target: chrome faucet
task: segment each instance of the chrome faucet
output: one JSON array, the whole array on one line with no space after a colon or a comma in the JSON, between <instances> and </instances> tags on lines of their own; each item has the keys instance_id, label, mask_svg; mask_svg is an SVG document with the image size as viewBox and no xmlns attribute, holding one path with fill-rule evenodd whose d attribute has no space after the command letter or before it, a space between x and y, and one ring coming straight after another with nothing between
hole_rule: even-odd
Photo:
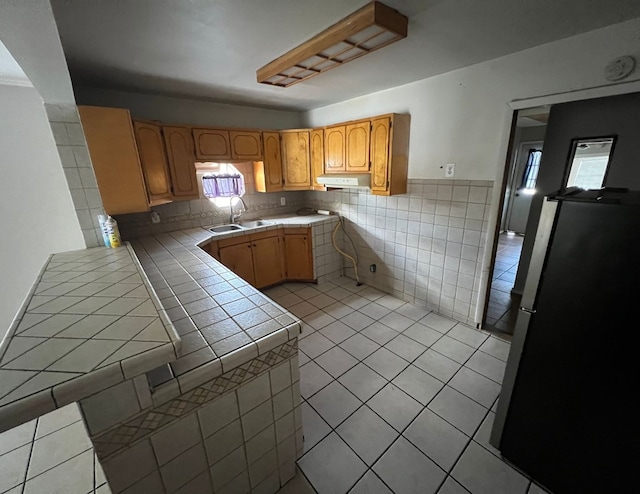
<instances>
[{"instance_id":1,"label":"chrome faucet","mask_svg":"<svg viewBox=\"0 0 640 494\"><path fill-rule=\"evenodd\" d=\"M242 198L238 195L233 195L235 196L231 196L229 205L230 209L230 223L233 224L237 221L236 220L240 218L243 212L248 210L248 208L246 204ZM239 199L240 203L241 201L242 209L236 214L234 214L233 207L233 203L234 199Z\"/></svg>"}]
</instances>

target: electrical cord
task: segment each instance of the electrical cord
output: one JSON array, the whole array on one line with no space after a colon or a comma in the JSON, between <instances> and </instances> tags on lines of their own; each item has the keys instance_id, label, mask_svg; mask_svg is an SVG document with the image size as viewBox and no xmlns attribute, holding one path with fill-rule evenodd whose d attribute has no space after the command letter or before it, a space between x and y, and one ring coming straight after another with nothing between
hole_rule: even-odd
<instances>
[{"instance_id":1,"label":"electrical cord","mask_svg":"<svg viewBox=\"0 0 640 494\"><path fill-rule=\"evenodd\" d=\"M343 222L343 218L338 215L339 220L334 229L332 233L332 242L335 249L343 256L348 259L353 263L356 280L356 286L361 286L362 284L359 278L357 264L358 261L357 256L357 250L355 244L353 240L344 227ZM337 244L335 239L337 232L341 227L345 235L350 241L354 251L354 257L348 254L339 248Z\"/></svg>"}]
</instances>

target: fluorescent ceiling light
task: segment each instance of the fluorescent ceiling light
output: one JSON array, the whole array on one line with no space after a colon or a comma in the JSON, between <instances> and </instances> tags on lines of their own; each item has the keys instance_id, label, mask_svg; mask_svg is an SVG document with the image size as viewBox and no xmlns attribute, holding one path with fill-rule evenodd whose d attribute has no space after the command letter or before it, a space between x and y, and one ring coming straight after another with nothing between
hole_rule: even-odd
<instances>
[{"instance_id":1,"label":"fluorescent ceiling light","mask_svg":"<svg viewBox=\"0 0 640 494\"><path fill-rule=\"evenodd\" d=\"M283 87L288 87L390 44L407 36L408 18L397 11L379 2L373 1L322 32L257 70L257 79L259 83Z\"/></svg>"}]
</instances>

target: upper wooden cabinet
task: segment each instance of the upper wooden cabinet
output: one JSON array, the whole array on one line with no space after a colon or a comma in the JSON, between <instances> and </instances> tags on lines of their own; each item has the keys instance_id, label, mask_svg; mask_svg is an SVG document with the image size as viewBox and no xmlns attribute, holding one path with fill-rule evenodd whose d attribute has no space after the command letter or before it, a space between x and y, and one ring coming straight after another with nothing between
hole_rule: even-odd
<instances>
[{"instance_id":1,"label":"upper wooden cabinet","mask_svg":"<svg viewBox=\"0 0 640 494\"><path fill-rule=\"evenodd\" d=\"M310 153L310 133L306 130L300 131L285 131L281 132L281 145L283 169L284 181L284 190L308 190L311 186Z\"/></svg>"},{"instance_id":2,"label":"upper wooden cabinet","mask_svg":"<svg viewBox=\"0 0 640 494\"><path fill-rule=\"evenodd\" d=\"M263 158L261 135L260 131L229 131L230 136L232 157L235 160L251 161L264 159Z\"/></svg>"},{"instance_id":3,"label":"upper wooden cabinet","mask_svg":"<svg viewBox=\"0 0 640 494\"><path fill-rule=\"evenodd\" d=\"M220 129L212 129L194 128L192 132L195 146L195 154L197 159L205 161L209 161L232 160L232 155L229 131Z\"/></svg>"},{"instance_id":4,"label":"upper wooden cabinet","mask_svg":"<svg viewBox=\"0 0 640 494\"><path fill-rule=\"evenodd\" d=\"M346 170L345 151L346 139L345 135L347 126L343 125L327 127L324 132L324 151L325 161L324 165L325 173L345 172Z\"/></svg>"},{"instance_id":5,"label":"upper wooden cabinet","mask_svg":"<svg viewBox=\"0 0 640 494\"><path fill-rule=\"evenodd\" d=\"M110 215L149 211L149 201L138 153L129 111L125 109L85 106L79 106L78 109L105 212Z\"/></svg>"},{"instance_id":6,"label":"upper wooden cabinet","mask_svg":"<svg viewBox=\"0 0 640 494\"><path fill-rule=\"evenodd\" d=\"M149 122L135 121L133 122L138 151L143 173L146 183L150 204L166 202L172 198L171 180L166 152L162 134L161 127Z\"/></svg>"},{"instance_id":7,"label":"upper wooden cabinet","mask_svg":"<svg viewBox=\"0 0 640 494\"><path fill-rule=\"evenodd\" d=\"M409 140L410 115L393 114L372 119L371 142L371 187L373 195L393 195L406 193L407 185Z\"/></svg>"},{"instance_id":8,"label":"upper wooden cabinet","mask_svg":"<svg viewBox=\"0 0 640 494\"><path fill-rule=\"evenodd\" d=\"M162 127L167 153L170 171L173 187L173 195L180 198L197 198L199 195L195 165L195 159L191 129L186 127Z\"/></svg>"},{"instance_id":9,"label":"upper wooden cabinet","mask_svg":"<svg viewBox=\"0 0 640 494\"><path fill-rule=\"evenodd\" d=\"M355 122L349 124L327 127L324 134L325 164L325 173L339 173L343 172L352 173L368 173L370 165L369 154L370 126L370 120Z\"/></svg>"},{"instance_id":10,"label":"upper wooden cabinet","mask_svg":"<svg viewBox=\"0 0 640 494\"><path fill-rule=\"evenodd\" d=\"M317 182L317 176L324 174L324 133L322 129L315 129L310 132L310 152L312 189L317 190L325 190L325 187Z\"/></svg>"},{"instance_id":11,"label":"upper wooden cabinet","mask_svg":"<svg viewBox=\"0 0 640 494\"><path fill-rule=\"evenodd\" d=\"M196 128L192 129L195 148L195 155L198 160L207 161L250 161L261 160L263 156L262 144L260 131L218 129L212 128Z\"/></svg>"},{"instance_id":12,"label":"upper wooden cabinet","mask_svg":"<svg viewBox=\"0 0 640 494\"><path fill-rule=\"evenodd\" d=\"M256 191L261 192L270 192L281 191L283 187L282 164L282 160L280 142L280 134L277 132L263 132L262 136L264 157L262 161L254 161L254 180Z\"/></svg>"},{"instance_id":13,"label":"upper wooden cabinet","mask_svg":"<svg viewBox=\"0 0 640 494\"><path fill-rule=\"evenodd\" d=\"M365 173L369 172L370 165L369 156L369 151L370 129L371 123L368 121L350 124L346 126L346 148L345 171L351 173Z\"/></svg>"}]
</instances>

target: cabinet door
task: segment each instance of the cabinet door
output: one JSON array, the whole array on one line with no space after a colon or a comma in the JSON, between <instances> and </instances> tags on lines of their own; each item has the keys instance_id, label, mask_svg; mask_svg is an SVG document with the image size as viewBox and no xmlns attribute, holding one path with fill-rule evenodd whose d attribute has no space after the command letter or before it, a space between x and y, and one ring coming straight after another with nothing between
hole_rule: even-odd
<instances>
[{"instance_id":1,"label":"cabinet door","mask_svg":"<svg viewBox=\"0 0 640 494\"><path fill-rule=\"evenodd\" d=\"M205 129L193 128L193 137L195 145L195 155L199 160L212 161L228 160L232 159L232 153L231 149L229 131L220 129Z\"/></svg>"},{"instance_id":2,"label":"cabinet door","mask_svg":"<svg viewBox=\"0 0 640 494\"><path fill-rule=\"evenodd\" d=\"M78 109L105 212L111 215L149 211L149 203L129 111L125 109L84 106L79 106Z\"/></svg>"},{"instance_id":3,"label":"cabinet door","mask_svg":"<svg viewBox=\"0 0 640 494\"><path fill-rule=\"evenodd\" d=\"M133 121L138 150L149 196L151 202L164 199L170 199L172 196L169 168L164 143L160 126L145 122Z\"/></svg>"},{"instance_id":4,"label":"cabinet door","mask_svg":"<svg viewBox=\"0 0 640 494\"><path fill-rule=\"evenodd\" d=\"M317 176L324 174L324 133L322 129L311 130L310 137L310 149L311 169L312 187L317 188L324 189L324 185L317 183Z\"/></svg>"},{"instance_id":5,"label":"cabinet door","mask_svg":"<svg viewBox=\"0 0 640 494\"><path fill-rule=\"evenodd\" d=\"M252 253L252 246L251 242L243 243L219 248L220 261L227 267L244 280L255 286L254 267Z\"/></svg>"},{"instance_id":6,"label":"cabinet door","mask_svg":"<svg viewBox=\"0 0 640 494\"><path fill-rule=\"evenodd\" d=\"M285 231L285 247L286 269L286 278L289 280L313 280L313 260L311 252L311 242L309 233L305 233L287 234Z\"/></svg>"},{"instance_id":7,"label":"cabinet door","mask_svg":"<svg viewBox=\"0 0 640 494\"><path fill-rule=\"evenodd\" d=\"M311 185L309 138L309 131L296 131L292 132L281 132L284 181L284 190L300 190L309 189Z\"/></svg>"},{"instance_id":8,"label":"cabinet door","mask_svg":"<svg viewBox=\"0 0 640 494\"><path fill-rule=\"evenodd\" d=\"M371 161L372 165L371 172L371 189L375 191L384 191L388 189L389 159L390 118L386 117L372 120L371 143Z\"/></svg>"},{"instance_id":9,"label":"cabinet door","mask_svg":"<svg viewBox=\"0 0 640 494\"><path fill-rule=\"evenodd\" d=\"M325 155L325 173L342 172L346 171L345 152L345 136L346 126L337 126L335 127L330 127L325 129L325 137L324 141Z\"/></svg>"},{"instance_id":10,"label":"cabinet door","mask_svg":"<svg viewBox=\"0 0 640 494\"><path fill-rule=\"evenodd\" d=\"M280 145L280 134L276 132L263 132L263 139L264 155L263 162L254 162L254 174L256 190L259 192L272 192L282 190L283 185L282 170L282 159Z\"/></svg>"},{"instance_id":11,"label":"cabinet door","mask_svg":"<svg viewBox=\"0 0 640 494\"><path fill-rule=\"evenodd\" d=\"M262 151L261 136L260 132L229 131L232 154L232 158L236 160L243 160L250 161L261 160L263 157Z\"/></svg>"},{"instance_id":12,"label":"cabinet door","mask_svg":"<svg viewBox=\"0 0 640 494\"><path fill-rule=\"evenodd\" d=\"M367 173L369 170L369 149L370 127L370 121L352 124L346 126L346 172Z\"/></svg>"},{"instance_id":13,"label":"cabinet door","mask_svg":"<svg viewBox=\"0 0 640 494\"><path fill-rule=\"evenodd\" d=\"M280 240L278 236L270 237L252 241L253 260L255 279L255 287L260 288L275 284L283 280L283 270L281 253Z\"/></svg>"},{"instance_id":14,"label":"cabinet door","mask_svg":"<svg viewBox=\"0 0 640 494\"><path fill-rule=\"evenodd\" d=\"M198 197L198 192L193 145L193 139L189 128L181 127L163 127L163 131L167 152L173 188L173 194L178 198L185 199Z\"/></svg>"}]
</instances>

